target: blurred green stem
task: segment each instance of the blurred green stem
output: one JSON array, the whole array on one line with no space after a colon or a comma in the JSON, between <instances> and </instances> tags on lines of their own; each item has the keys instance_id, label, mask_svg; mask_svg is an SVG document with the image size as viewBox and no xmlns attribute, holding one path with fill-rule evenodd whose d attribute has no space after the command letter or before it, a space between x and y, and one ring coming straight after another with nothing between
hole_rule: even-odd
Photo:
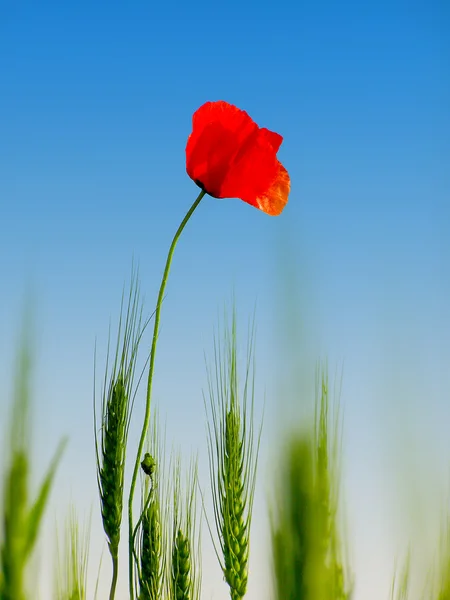
<instances>
[{"instance_id":1,"label":"blurred green stem","mask_svg":"<svg viewBox=\"0 0 450 600\"><path fill-rule=\"evenodd\" d=\"M138 471L144 444L148 429L150 417L151 395L156 347L159 329L160 313L165 289L171 265L173 254L179 238L185 226L202 199L206 192L202 190L182 221L174 237L169 250L159 292L155 314L155 319L153 337L151 349L147 389L145 412L144 420L136 459L131 483L128 507L129 525L129 583L130 599L134 600L133 555L133 547L134 543L133 528L132 506Z\"/></svg>"}]
</instances>

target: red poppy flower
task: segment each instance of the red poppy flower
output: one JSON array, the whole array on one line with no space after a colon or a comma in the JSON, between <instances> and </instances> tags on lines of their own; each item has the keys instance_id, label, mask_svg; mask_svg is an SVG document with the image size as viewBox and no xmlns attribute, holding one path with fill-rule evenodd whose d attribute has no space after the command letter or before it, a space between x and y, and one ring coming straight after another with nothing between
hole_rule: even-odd
<instances>
[{"instance_id":1,"label":"red poppy flower","mask_svg":"<svg viewBox=\"0 0 450 600\"><path fill-rule=\"evenodd\" d=\"M279 215L287 202L290 189L290 179L287 171L278 160L276 155L283 139L281 135L259 127L245 111L223 101L205 103L193 114L193 129L188 139L186 149L186 170L191 179L208 194L217 198L239 198L270 215Z\"/></svg>"}]
</instances>

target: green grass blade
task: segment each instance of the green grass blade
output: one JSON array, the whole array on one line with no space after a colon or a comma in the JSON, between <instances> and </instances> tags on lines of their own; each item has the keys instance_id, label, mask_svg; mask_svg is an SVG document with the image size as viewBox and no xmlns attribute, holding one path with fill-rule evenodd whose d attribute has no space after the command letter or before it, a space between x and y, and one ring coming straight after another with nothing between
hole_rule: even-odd
<instances>
[{"instance_id":1,"label":"green grass blade","mask_svg":"<svg viewBox=\"0 0 450 600\"><path fill-rule=\"evenodd\" d=\"M24 551L26 558L31 553L34 547L41 522L48 499L58 465L63 455L64 450L67 444L67 439L60 442L46 476L41 486L37 499L29 512L27 528L27 534Z\"/></svg>"},{"instance_id":2,"label":"green grass blade","mask_svg":"<svg viewBox=\"0 0 450 600\"><path fill-rule=\"evenodd\" d=\"M13 455L10 468L6 475L4 483L3 508L3 530L0 538L2 542L0 554L0 570L2 574L2 591L1 600L24 600L24 574L26 562L25 551L25 543L27 532L28 473L29 468L27 454L16 450Z\"/></svg>"}]
</instances>

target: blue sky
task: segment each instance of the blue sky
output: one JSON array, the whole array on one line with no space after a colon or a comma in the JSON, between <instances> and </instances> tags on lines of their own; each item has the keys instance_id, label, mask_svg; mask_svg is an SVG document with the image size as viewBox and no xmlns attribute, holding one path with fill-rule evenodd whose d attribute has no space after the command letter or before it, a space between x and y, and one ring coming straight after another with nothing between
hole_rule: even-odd
<instances>
[{"instance_id":1,"label":"blue sky","mask_svg":"<svg viewBox=\"0 0 450 600\"><path fill-rule=\"evenodd\" d=\"M327 357L331 374L343 368L346 494L357 598L386 597L397 546L390 536L407 512L387 472L426 471L433 481L449 471L450 447L444 427L449 418L450 350L450 7L444 0L428 2L348 2L206 3L80 3L75 4L2 2L0 8L0 271L3 283L0 298L0 413L3 417L12 383L11 371L25 296L30 293L35 305L36 453L39 473L63 432L71 438L52 511L73 497L81 511L97 510L91 434L94 341L104 351L110 319L116 319L122 286L129 276L132 257L139 263L147 310L151 313L171 236L198 192L185 171L185 146L193 112L207 100L225 99L248 111L257 123L285 136L278 156L291 174L292 189L288 205L280 218L271 218L239 201L206 198L188 225L177 249L168 287L156 366L155 395L173 443L205 453L202 389L206 388L203 352L210 354L213 328L234 290L244 342L246 322L257 303L258 390L266 399L268 415L257 504L255 570L261 570L264 559L264 497L269 480L263 463L274 459L280 429L312 394L316 360ZM204 573L206 597L225 598L220 574ZM93 561L102 542L101 530L94 525ZM296 383L296 402L286 390L290 376ZM249 589L249 599L261 596L262 589ZM417 449L402 453L398 446Z\"/></svg>"}]
</instances>

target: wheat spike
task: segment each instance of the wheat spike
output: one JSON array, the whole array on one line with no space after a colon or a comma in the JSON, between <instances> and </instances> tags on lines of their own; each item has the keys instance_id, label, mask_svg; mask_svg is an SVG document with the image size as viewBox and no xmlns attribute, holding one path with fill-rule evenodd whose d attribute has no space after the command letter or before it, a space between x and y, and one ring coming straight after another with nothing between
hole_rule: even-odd
<instances>
[{"instance_id":1,"label":"wheat spike","mask_svg":"<svg viewBox=\"0 0 450 600\"><path fill-rule=\"evenodd\" d=\"M172 575L174 595L174 600L189 600L190 598L191 585L190 572L191 568L190 553L190 546L188 538L183 533L181 529L178 530L174 541L172 559Z\"/></svg>"},{"instance_id":2,"label":"wheat spike","mask_svg":"<svg viewBox=\"0 0 450 600\"><path fill-rule=\"evenodd\" d=\"M161 517L159 494L157 483L156 463L153 457L147 452L141 464L141 468L148 478L144 487L146 497L140 523L141 530L139 550L140 554L139 584L140 591L138 600L157 600L161 597L163 569ZM157 447L156 432L155 427L153 443Z\"/></svg>"},{"instance_id":3,"label":"wheat spike","mask_svg":"<svg viewBox=\"0 0 450 600\"><path fill-rule=\"evenodd\" d=\"M113 566L113 573L110 594L110 600L114 599L118 573L118 563L120 535L123 507L124 477L127 441L134 389L134 378L138 347L147 322L142 325L142 308L139 301L139 288L136 276L132 274L125 322L122 332L123 297L120 317L114 363L110 373L107 362L103 387L101 409L102 417L100 439L95 428L95 442L97 458L97 476L100 499L103 527L108 540L108 544ZM94 422L96 422L95 405L95 394L94 397Z\"/></svg>"},{"instance_id":4,"label":"wheat spike","mask_svg":"<svg viewBox=\"0 0 450 600\"><path fill-rule=\"evenodd\" d=\"M244 387L241 402L237 370L236 316L233 314L231 333L226 333L224 342L225 356L219 346L215 343L215 385L209 380L211 415L209 422L209 453L211 480L216 527L219 537L223 561L221 565L225 579L228 584L232 600L238 600L244 597L247 589L250 542L250 532L259 441L254 444L253 419L253 382L250 378L253 365L252 358L253 328L250 333ZM251 404L248 410L248 392L251 392Z\"/></svg>"}]
</instances>

